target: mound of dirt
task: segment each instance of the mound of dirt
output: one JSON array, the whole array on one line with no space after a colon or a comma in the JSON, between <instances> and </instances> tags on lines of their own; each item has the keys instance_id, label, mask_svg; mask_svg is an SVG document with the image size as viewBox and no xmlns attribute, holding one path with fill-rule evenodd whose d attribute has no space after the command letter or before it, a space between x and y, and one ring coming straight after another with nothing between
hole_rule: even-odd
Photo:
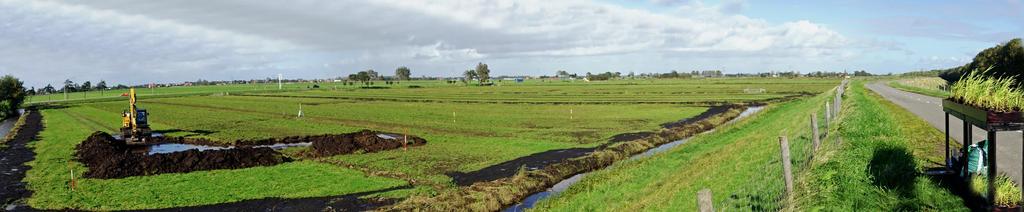
<instances>
[{"instance_id":1,"label":"mound of dirt","mask_svg":"<svg viewBox=\"0 0 1024 212\"><path fill-rule=\"evenodd\" d=\"M105 132L95 132L76 147L76 159L86 165L89 169L84 175L89 178L112 179L132 176L151 175L167 173L179 173L195 171L221 169L233 169L260 166L269 166L291 161L290 159L269 148L239 148L220 150L209 150L203 151L193 150L163 154L148 155L143 152L134 152L131 148Z\"/></svg>"},{"instance_id":2,"label":"mound of dirt","mask_svg":"<svg viewBox=\"0 0 1024 212\"><path fill-rule=\"evenodd\" d=\"M312 142L308 155L315 157L323 157L344 154L350 154L359 151L369 153L399 148L403 148L403 142L406 142L406 136L367 130L363 130L358 132L336 135L304 136L295 139L302 139L306 142ZM418 146L426 144L426 140L415 136L407 136L408 142L405 146Z\"/></svg>"}]
</instances>

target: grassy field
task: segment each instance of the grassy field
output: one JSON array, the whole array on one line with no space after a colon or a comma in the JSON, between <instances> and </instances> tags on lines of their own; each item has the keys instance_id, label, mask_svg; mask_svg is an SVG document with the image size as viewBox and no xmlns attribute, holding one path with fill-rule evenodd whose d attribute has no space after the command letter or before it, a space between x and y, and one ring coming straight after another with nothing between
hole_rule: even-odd
<instances>
[{"instance_id":1,"label":"grassy field","mask_svg":"<svg viewBox=\"0 0 1024 212\"><path fill-rule=\"evenodd\" d=\"M774 105L750 118L732 125L724 126L712 133L700 135L673 149L646 159L630 161L618 164L614 167L589 174L582 180L558 196L541 202L536 209L547 211L697 211L695 195L699 189L710 188L716 196L716 205L726 205L726 197L732 197L731 201L742 205L734 210L774 210L780 207L773 200L782 188L781 167L778 162L778 136L787 135L793 152L794 164L806 163L808 157L806 149L810 147L809 115L813 112L821 112L828 95L820 95L815 97ZM754 203L740 203L745 201Z\"/></svg>"},{"instance_id":2,"label":"grassy field","mask_svg":"<svg viewBox=\"0 0 1024 212\"><path fill-rule=\"evenodd\" d=\"M919 77L917 78L912 78L895 80L889 82L889 85L894 88L910 92L941 98L945 98L950 96L949 90L944 89L947 85L946 81L937 77Z\"/></svg>"},{"instance_id":3,"label":"grassy field","mask_svg":"<svg viewBox=\"0 0 1024 212\"><path fill-rule=\"evenodd\" d=\"M833 210L844 211L873 210L889 211L910 210L967 210L959 197L920 173L926 168L936 166L942 160L941 133L909 112L864 89L862 82L857 81L849 90L841 125L832 129L843 140L838 144L834 136L823 141L823 150L814 158L809 157L807 127L808 123L804 117L824 102L823 96L773 106L753 119L728 126L713 133L700 136L677 148L650 158L622 163L613 168L592 173L560 195L542 202L536 208L542 211L693 211L697 208L696 193L701 189L710 189L714 196L715 207L720 210L763 211L790 210ZM784 199L777 135L787 135L791 146L798 187L794 206Z\"/></svg>"},{"instance_id":4,"label":"grassy field","mask_svg":"<svg viewBox=\"0 0 1024 212\"><path fill-rule=\"evenodd\" d=\"M681 104L735 102L754 101L805 94L809 91L818 91L830 88L831 84L815 80L797 80L751 78L747 79L660 80L622 80L585 83L577 82L527 81L527 83L485 87L454 85L437 85L411 89L368 89L348 88L282 93L264 93L259 95L290 96L366 100L403 101L467 102L486 103L566 103L570 104L645 103L674 103ZM421 95L428 92L429 96Z\"/></svg>"},{"instance_id":5,"label":"grassy field","mask_svg":"<svg viewBox=\"0 0 1024 212\"><path fill-rule=\"evenodd\" d=\"M944 138L942 133L910 112L865 89L862 82L856 82L848 95L848 112L839 128L839 134L844 140L842 145L830 150L827 159L818 162L807 174L802 176L797 191L797 210L819 210L824 209L844 211L872 210L891 211L923 210L966 211L963 201L946 188L939 185L941 181L922 174L925 169L942 166L944 158L943 152Z\"/></svg>"},{"instance_id":6,"label":"grassy field","mask_svg":"<svg viewBox=\"0 0 1024 212\"><path fill-rule=\"evenodd\" d=\"M472 171L527 155L554 149L597 146L618 133L656 130L661 124L693 116L707 109L699 104L630 104L629 99L662 96L668 101L735 102L762 100L807 92L820 93L835 85L834 80L778 79L768 80L732 79L714 81L705 85L699 80L614 81L589 84L580 82L531 82L490 87L451 85L440 82L422 82L421 88L395 87L388 89L323 88L318 90L259 93L242 97L243 91L224 95L225 90L195 91L206 95L142 99L139 104L151 113L150 122L154 130L174 136L203 137L226 143L239 139L341 133L369 129L418 135L428 140L428 145L400 151L347 155L315 160L306 160L270 167L196 172L107 180L85 179L78 182L79 188L72 192L68 187L70 172L82 173L86 168L71 159L74 146L94 131L114 132L120 125L119 113L126 107L126 100L71 104L42 111L46 128L33 144L37 155L25 180L35 193L29 200L31 206L42 209L60 209L64 208L108 210L160 208L207 204L273 197L295 198L340 195L405 186L412 182L415 188L389 192L379 195L390 197L403 197L414 193L423 194L454 187L446 173L456 171ZM565 97L573 101L621 101L616 104L554 104L561 100L548 94L559 88L570 96L594 94L586 98ZM392 97L417 95L422 99L475 99L481 102L442 101L432 102L414 102ZM389 97L370 101L327 97L356 95ZM509 101L540 101L540 104L497 104L492 100ZM746 93L743 89L766 87L766 93ZM296 117L301 104L304 117Z\"/></svg>"}]
</instances>

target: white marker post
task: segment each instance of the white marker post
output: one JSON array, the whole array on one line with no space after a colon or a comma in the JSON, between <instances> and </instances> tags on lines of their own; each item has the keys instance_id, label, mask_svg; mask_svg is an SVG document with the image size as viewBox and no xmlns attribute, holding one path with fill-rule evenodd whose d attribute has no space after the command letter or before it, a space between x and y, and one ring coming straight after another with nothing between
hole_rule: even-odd
<instances>
[{"instance_id":1,"label":"white marker post","mask_svg":"<svg viewBox=\"0 0 1024 212\"><path fill-rule=\"evenodd\" d=\"M283 78L282 74L278 74L278 78L279 90L283 89L282 80L282 76Z\"/></svg>"}]
</instances>

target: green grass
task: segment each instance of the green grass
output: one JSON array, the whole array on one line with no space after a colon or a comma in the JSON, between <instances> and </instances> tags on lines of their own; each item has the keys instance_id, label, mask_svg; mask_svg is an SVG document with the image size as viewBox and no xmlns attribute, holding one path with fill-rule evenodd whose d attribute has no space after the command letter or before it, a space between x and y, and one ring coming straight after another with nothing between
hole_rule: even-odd
<instances>
[{"instance_id":1,"label":"green grass","mask_svg":"<svg viewBox=\"0 0 1024 212\"><path fill-rule=\"evenodd\" d=\"M946 98L950 96L949 91L942 89L947 84L945 80L937 77L919 77L917 78L903 79L891 81L887 84L892 87L901 90L926 95L941 98Z\"/></svg>"},{"instance_id":2,"label":"green grass","mask_svg":"<svg viewBox=\"0 0 1024 212\"><path fill-rule=\"evenodd\" d=\"M230 91L230 87L198 86L184 96L168 94L162 98L143 98L138 105L150 111L150 123L154 130L173 136L201 137L229 143L234 140L350 132L367 129L413 134L429 140L427 145L400 151L345 155L268 167L233 170L208 171L106 180L85 180L79 183L84 191L73 196L67 192L68 166L80 173L86 169L71 159L74 146L94 131L115 132L120 125L120 113L126 106L126 101L94 101L64 104L68 107L43 110L45 129L35 145L37 156L25 181L36 194L29 201L31 206L44 209L96 209L100 210L141 209L208 204L271 197L311 197L347 194L388 188L414 182L415 188L382 193L378 196L402 198L411 195L430 194L454 188L445 173L456 171L468 172L531 154L556 149L597 146L617 133L658 130L660 124L694 116L704 111L706 102L734 102L757 101L806 93L819 93L835 85L835 80L781 79L716 79L712 80L627 80L589 83L575 82L551 82L503 83L499 86L487 87L449 85L441 81L404 82L389 89L358 89L353 86L335 88L329 84L321 84L323 89L278 93L310 98L262 96L260 92ZM371 101L323 97L341 97L355 95L388 97ZM676 104L636 104L635 99L659 99ZM767 93L743 93L743 88L766 88ZM412 98L445 101L417 102L401 98ZM300 103L305 116L296 118ZM271 179L289 184L267 183ZM423 88L407 88L415 83ZM238 96L243 92L256 96ZM537 104L508 104L504 103L541 103ZM450 101L445 99L481 101ZM170 194L186 196L171 198Z\"/></svg>"},{"instance_id":3,"label":"green grass","mask_svg":"<svg viewBox=\"0 0 1024 212\"><path fill-rule=\"evenodd\" d=\"M740 78L734 79L668 80L622 80L591 82L546 82L530 81L526 83L484 87L453 85L437 85L414 89L399 88L393 89L359 89L355 88L323 89L308 91L276 93L263 93L255 95L279 95L365 100L398 101L474 102L481 103L530 103L607 104L660 103L693 104L711 102L748 102L803 94L807 92L816 93L833 87L839 81L815 79L785 79ZM746 92L757 89L765 89L764 93Z\"/></svg>"},{"instance_id":4,"label":"green grass","mask_svg":"<svg viewBox=\"0 0 1024 212\"><path fill-rule=\"evenodd\" d=\"M756 201L757 207L776 208L769 199L777 197L777 193L783 188L780 176L781 167L776 159L779 153L778 135L787 135L793 151L793 161L797 168L807 160L809 144L809 113L822 110L828 95L814 97L775 105L754 116L730 126L724 126L712 133L700 135L674 149L646 159L623 162L611 168L588 174L584 179L556 197L545 200L538 204L537 209L543 211L693 211L697 210L695 194L699 189L710 188L716 196L716 204L727 204L726 198L736 197L727 203L730 208L742 201ZM743 204L734 210L755 210ZM769 188L764 193L759 188Z\"/></svg>"},{"instance_id":5,"label":"green grass","mask_svg":"<svg viewBox=\"0 0 1024 212\"><path fill-rule=\"evenodd\" d=\"M996 205L1005 206L1019 206L1021 202L1021 189L1008 177L1002 174L999 174L996 179L996 192L997 197L995 203ZM988 191L988 180L987 176L982 176L978 175L976 176L972 176L971 185L970 187L975 194L982 196L986 196Z\"/></svg>"},{"instance_id":6,"label":"green grass","mask_svg":"<svg viewBox=\"0 0 1024 212\"><path fill-rule=\"evenodd\" d=\"M923 210L967 211L962 200L940 185L940 181L923 175L923 170L930 167L940 167L944 158L943 151L943 134L929 124L902 108L865 89L862 81L855 81L852 85L845 105L847 111L843 118L838 134L843 140L842 144L826 150L827 159L820 160L808 171L800 176L797 190L795 210L823 210L856 211L867 210L890 211Z\"/></svg>"},{"instance_id":7,"label":"green grass","mask_svg":"<svg viewBox=\"0 0 1024 212\"><path fill-rule=\"evenodd\" d=\"M1024 89L1017 87L1018 83L1014 78L987 76L986 71L976 70L964 76L950 87L951 99L962 103L979 107L986 109L1005 112L1024 110Z\"/></svg>"}]
</instances>

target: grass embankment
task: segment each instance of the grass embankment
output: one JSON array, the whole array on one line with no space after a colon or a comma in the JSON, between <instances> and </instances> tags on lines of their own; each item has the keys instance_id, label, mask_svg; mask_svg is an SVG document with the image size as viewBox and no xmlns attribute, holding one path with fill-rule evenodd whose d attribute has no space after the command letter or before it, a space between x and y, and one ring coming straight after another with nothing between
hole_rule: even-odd
<instances>
[{"instance_id":1,"label":"grass embankment","mask_svg":"<svg viewBox=\"0 0 1024 212\"><path fill-rule=\"evenodd\" d=\"M447 192L431 197L412 197L388 209L403 211L424 209L438 211L468 210L477 211L494 211L501 210L503 206L511 205L533 193L542 191L562 180L577 174L603 168L651 148L712 129L727 122L737 116L742 112L741 108L734 108L724 112L693 123L660 131L656 134L635 140L614 144L596 151L587 155L549 165L539 170L528 171L521 168L515 176L487 182L476 183L470 186Z\"/></svg>"},{"instance_id":2,"label":"grass embankment","mask_svg":"<svg viewBox=\"0 0 1024 212\"><path fill-rule=\"evenodd\" d=\"M720 127L713 133L703 134L691 139L688 143L649 158L624 162L613 167L588 174L584 179L556 197L543 201L536 206L540 210L563 211L636 211L643 210L666 211L697 211L695 195L699 189L709 188L714 192L716 205L723 205L724 209L734 208L738 210L776 210L781 207L777 202L784 187L779 160L778 135L788 135L794 166L799 168L810 157L806 153L810 146L810 112L821 112L830 95L821 95L771 106L758 114L729 126Z\"/></svg>"},{"instance_id":3,"label":"grass embankment","mask_svg":"<svg viewBox=\"0 0 1024 212\"><path fill-rule=\"evenodd\" d=\"M950 96L950 92L944 89L947 85L946 81L937 77L919 77L917 78L903 79L891 81L887 84L890 86L897 89L909 92L941 98L946 98Z\"/></svg>"},{"instance_id":4,"label":"grass embankment","mask_svg":"<svg viewBox=\"0 0 1024 212\"><path fill-rule=\"evenodd\" d=\"M939 180L924 175L923 170L932 167L941 167L944 159L944 137L942 133L910 112L865 89L863 81L855 81L848 93L843 119L837 133L844 140L840 145L827 148L824 154L829 155L826 160L816 161L812 168L798 177L796 201L795 210L821 210L854 211L866 210L881 211L930 210L955 211L966 211L963 200L944 187L940 186Z\"/></svg>"}]
</instances>

